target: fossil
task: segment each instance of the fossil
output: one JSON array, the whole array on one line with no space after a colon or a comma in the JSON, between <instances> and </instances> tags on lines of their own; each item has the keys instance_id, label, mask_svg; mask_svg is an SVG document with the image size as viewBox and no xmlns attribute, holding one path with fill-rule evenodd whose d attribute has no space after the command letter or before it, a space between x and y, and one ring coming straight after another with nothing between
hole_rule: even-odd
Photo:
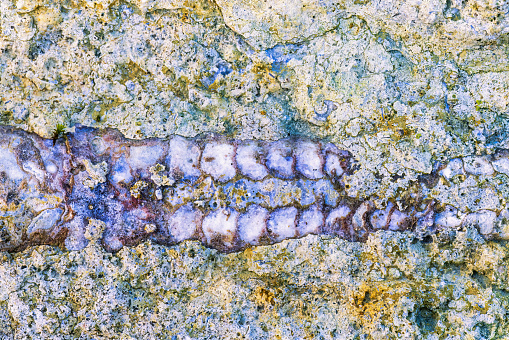
<instances>
[{"instance_id":1,"label":"fossil","mask_svg":"<svg viewBox=\"0 0 509 340\"><path fill-rule=\"evenodd\" d=\"M123 246L132 246L148 238L156 242L169 245L191 239L199 240L207 246L226 252L237 251L250 246L269 244L310 234L328 234L354 241L364 241L369 234L378 230L411 231L420 239L447 228L458 228L467 224L476 225L484 236L490 238L506 237L499 228L507 213L485 209L463 213L452 206L440 203L428 193L440 182L509 174L509 159L507 150L499 150L495 155L458 158L437 166L432 173L423 175L416 184L422 191L405 202L389 202L381 209L369 198L348 197L344 187L344 178L356 170L352 154L327 142L302 138L292 138L275 141L232 140L218 134L189 138L177 136L167 139L128 140L115 130L80 127L56 140L48 139L6 126L0 126L0 250L19 251L31 245L41 244L60 245L69 250L78 250L88 245L91 221L102 221L104 227L100 241L107 251L117 251Z\"/></svg>"}]
</instances>

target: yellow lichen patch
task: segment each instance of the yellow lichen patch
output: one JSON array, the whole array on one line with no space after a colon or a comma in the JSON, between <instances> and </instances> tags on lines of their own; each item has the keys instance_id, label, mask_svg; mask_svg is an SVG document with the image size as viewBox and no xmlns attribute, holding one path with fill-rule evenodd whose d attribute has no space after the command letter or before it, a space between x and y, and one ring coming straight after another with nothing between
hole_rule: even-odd
<instances>
[{"instance_id":1,"label":"yellow lichen patch","mask_svg":"<svg viewBox=\"0 0 509 340\"><path fill-rule=\"evenodd\" d=\"M130 61L125 64L119 65L118 68L119 75L121 79L120 83L124 83L129 80L135 80L147 75L147 72L143 69L137 64L132 61Z\"/></svg>"},{"instance_id":2,"label":"yellow lichen patch","mask_svg":"<svg viewBox=\"0 0 509 340\"><path fill-rule=\"evenodd\" d=\"M165 170L165 166L161 164L156 164L156 165L149 168L149 171L152 173L151 178L157 186L172 186L175 182L174 180L163 174L159 174Z\"/></svg>"},{"instance_id":3,"label":"yellow lichen patch","mask_svg":"<svg viewBox=\"0 0 509 340\"><path fill-rule=\"evenodd\" d=\"M131 187L130 191L131 195L136 198L140 198L142 189L143 189L149 185L146 182L142 181L138 181Z\"/></svg>"},{"instance_id":4,"label":"yellow lichen patch","mask_svg":"<svg viewBox=\"0 0 509 340\"><path fill-rule=\"evenodd\" d=\"M271 66L263 64L257 64L253 66L252 71L256 74L255 78L260 86L260 90L263 94L268 93L278 92L281 88L280 84L277 78L277 74L271 70Z\"/></svg>"},{"instance_id":5,"label":"yellow lichen patch","mask_svg":"<svg viewBox=\"0 0 509 340\"><path fill-rule=\"evenodd\" d=\"M4 243L9 243L13 244L17 243L21 241L21 233L17 229L12 217L0 217L0 241Z\"/></svg>"},{"instance_id":6,"label":"yellow lichen patch","mask_svg":"<svg viewBox=\"0 0 509 340\"><path fill-rule=\"evenodd\" d=\"M243 253L242 253L247 260L248 262L259 261L263 257L261 253L257 250L259 249L255 247L256 248L246 248Z\"/></svg>"},{"instance_id":7,"label":"yellow lichen patch","mask_svg":"<svg viewBox=\"0 0 509 340\"><path fill-rule=\"evenodd\" d=\"M391 130L393 132L391 136L392 140L396 142L400 140L410 136L411 135L413 131L409 127L407 121L407 117L403 116L396 116L392 118L387 122L387 128Z\"/></svg>"},{"instance_id":8,"label":"yellow lichen patch","mask_svg":"<svg viewBox=\"0 0 509 340\"><path fill-rule=\"evenodd\" d=\"M394 307L400 303L400 300L413 290L401 283L397 283L395 287L383 282L366 282L361 284L357 290L353 292L350 301L353 315L364 327L369 328L371 324L373 326L381 319L389 319L393 317L390 314L394 311Z\"/></svg>"},{"instance_id":9,"label":"yellow lichen patch","mask_svg":"<svg viewBox=\"0 0 509 340\"><path fill-rule=\"evenodd\" d=\"M56 7L40 6L34 12L34 18L39 32L43 32L52 27L60 23L62 20L60 9Z\"/></svg>"},{"instance_id":10,"label":"yellow lichen patch","mask_svg":"<svg viewBox=\"0 0 509 340\"><path fill-rule=\"evenodd\" d=\"M57 206L61 203L63 199L60 197L52 195L46 194L45 194L43 199L42 199L38 197L30 198L26 201L34 208L35 211L40 211L53 208ZM12 209L16 209L15 205L11 204Z\"/></svg>"},{"instance_id":11,"label":"yellow lichen patch","mask_svg":"<svg viewBox=\"0 0 509 340\"><path fill-rule=\"evenodd\" d=\"M248 194L247 190L242 188L233 188L231 192L231 198L234 200L236 204L241 204L243 200L243 198L247 196Z\"/></svg>"},{"instance_id":12,"label":"yellow lichen patch","mask_svg":"<svg viewBox=\"0 0 509 340\"><path fill-rule=\"evenodd\" d=\"M156 231L157 230L157 226L155 224L149 223L151 224L146 224L144 227L144 231L147 233L152 233Z\"/></svg>"},{"instance_id":13,"label":"yellow lichen patch","mask_svg":"<svg viewBox=\"0 0 509 340\"><path fill-rule=\"evenodd\" d=\"M278 201L280 201L283 206L286 206L290 204L294 201L294 194L291 192L281 192L283 193L278 193L276 197L278 197Z\"/></svg>"},{"instance_id":14,"label":"yellow lichen patch","mask_svg":"<svg viewBox=\"0 0 509 340\"><path fill-rule=\"evenodd\" d=\"M257 287L251 296L251 300L255 302L258 306L262 306L265 308L269 308L275 305L275 295L273 291L269 289L267 289L263 287Z\"/></svg>"}]
</instances>

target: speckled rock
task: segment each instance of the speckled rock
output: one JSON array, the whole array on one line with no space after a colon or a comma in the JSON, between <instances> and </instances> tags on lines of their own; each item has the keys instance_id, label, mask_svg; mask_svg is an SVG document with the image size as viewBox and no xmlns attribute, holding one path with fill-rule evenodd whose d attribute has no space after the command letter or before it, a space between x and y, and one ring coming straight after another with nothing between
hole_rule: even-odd
<instances>
[{"instance_id":1,"label":"speckled rock","mask_svg":"<svg viewBox=\"0 0 509 340\"><path fill-rule=\"evenodd\" d=\"M509 169L499 149L509 149L509 48L509 5L502 1L303 1L111 0L0 0L0 122L49 138L59 137L75 125L116 128L129 138L184 136L217 133L236 140L276 141L290 136L330 141L353 155L355 171L343 179L347 195L366 202L364 209L380 209L372 225L381 225L394 202L415 202L415 197L430 196L444 204L437 219L446 228L434 236L423 237L428 216L422 216L423 230L412 233L375 232L362 244L324 236L311 236L225 255L189 241L170 247L146 243L111 254L103 251L97 242L105 226L93 220L83 236L91 242L83 250L68 252L46 246L32 247L18 254L1 253L0 269L0 338L9 339L267 338L384 339L502 339L509 333L508 316L508 226ZM95 186L103 181L105 168L96 163L84 165L90 176L86 185ZM34 221L32 227L43 230L56 211L48 211L43 219ZM12 226L10 217L0 216L0 229ZM487 236L495 229L503 240L493 241ZM171 228L180 229L183 221L170 221ZM163 185L164 179L154 170L153 179ZM298 228L312 228L313 223L299 223ZM39 200L41 207L53 202ZM337 220L346 213L338 210Z\"/></svg>"},{"instance_id":2,"label":"speckled rock","mask_svg":"<svg viewBox=\"0 0 509 340\"><path fill-rule=\"evenodd\" d=\"M251 248L243 252L226 255L204 248L196 242L187 242L171 248L145 243L133 248L124 248L116 254L105 253L97 243L93 242L83 250L68 253L44 245L15 255L4 254L0 271L0 323L4 338L71 339L114 338L145 339L173 338L180 339L212 338L283 339L308 338L338 339L416 339L465 339L500 338L507 332L509 300L506 291L509 287L507 259L509 254L508 245L487 242L471 227L451 235L443 235L425 244L416 241L411 234L384 232L371 235L367 243L353 243L334 238L311 236L297 240L285 241L276 245Z\"/></svg>"}]
</instances>

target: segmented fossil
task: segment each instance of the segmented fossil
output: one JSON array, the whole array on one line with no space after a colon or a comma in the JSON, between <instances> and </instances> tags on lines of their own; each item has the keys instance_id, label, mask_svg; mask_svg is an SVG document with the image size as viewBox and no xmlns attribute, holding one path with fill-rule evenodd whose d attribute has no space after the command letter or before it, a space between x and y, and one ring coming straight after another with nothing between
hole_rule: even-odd
<instances>
[{"instance_id":1,"label":"segmented fossil","mask_svg":"<svg viewBox=\"0 0 509 340\"><path fill-rule=\"evenodd\" d=\"M502 150L495 155L452 160L435 168L433 173L422 176L417 185L422 188L422 194L412 198L411 203L390 202L382 209L376 207L372 200L349 197L344 189L344 178L354 171L352 155L330 143L302 138L293 138L270 142L250 140L231 140L219 135L212 135L189 138L174 136L168 139L128 140L115 130L78 127L63 138L46 139L17 129L1 126L0 134L0 250L18 251L35 244L61 245L70 250L81 249L87 245L86 231L91 221L103 221L105 228L100 241L108 251L117 251L123 246L132 246L148 238L156 242L169 245L191 239L199 240L207 246L226 252L237 251L250 246L269 244L310 234L330 234L354 241L366 241L368 234L378 230L411 231L419 238L427 237L442 228L456 228L467 223L477 225L484 236L492 238L505 237L495 226L506 216L500 212L484 209L463 214L454 207L439 202L427 193L441 180L446 182L459 177L463 179L509 174L508 151Z\"/></svg>"}]
</instances>

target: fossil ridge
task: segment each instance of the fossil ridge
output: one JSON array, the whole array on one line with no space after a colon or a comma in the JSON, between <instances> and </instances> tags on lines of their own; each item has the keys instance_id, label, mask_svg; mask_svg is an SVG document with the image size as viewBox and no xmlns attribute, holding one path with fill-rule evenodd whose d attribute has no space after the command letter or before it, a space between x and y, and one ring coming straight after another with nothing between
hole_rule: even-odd
<instances>
[{"instance_id":1,"label":"fossil ridge","mask_svg":"<svg viewBox=\"0 0 509 340\"><path fill-rule=\"evenodd\" d=\"M432 173L423 175L416 181L414 190L400 200L377 207L373 198L349 197L345 188L344 178L355 171L355 162L348 151L338 149L335 144L302 138L285 139L272 142L228 139L217 134L194 138L174 137L166 139L129 140L115 130L80 127L58 139L50 140L9 127L1 127L0 151L2 155L0 203L2 228L1 250L15 251L37 244L63 245L70 250L84 249L90 239L88 229L98 221L103 224L102 245L109 251L117 251L123 246L133 246L148 238L158 243L170 245L189 239L200 240L207 246L226 252L238 251L254 245L270 244L310 234L328 234L354 241L365 241L369 234L378 230L404 231L411 230L420 240L446 228L459 228L468 224L476 225L486 238L505 238L504 223L506 214L483 207L475 211L463 212L455 207L436 200L432 192L447 183L457 181L481 181L486 177L505 176L509 173L508 150L500 150L495 155L458 158L442 164L437 163Z\"/></svg>"}]
</instances>

